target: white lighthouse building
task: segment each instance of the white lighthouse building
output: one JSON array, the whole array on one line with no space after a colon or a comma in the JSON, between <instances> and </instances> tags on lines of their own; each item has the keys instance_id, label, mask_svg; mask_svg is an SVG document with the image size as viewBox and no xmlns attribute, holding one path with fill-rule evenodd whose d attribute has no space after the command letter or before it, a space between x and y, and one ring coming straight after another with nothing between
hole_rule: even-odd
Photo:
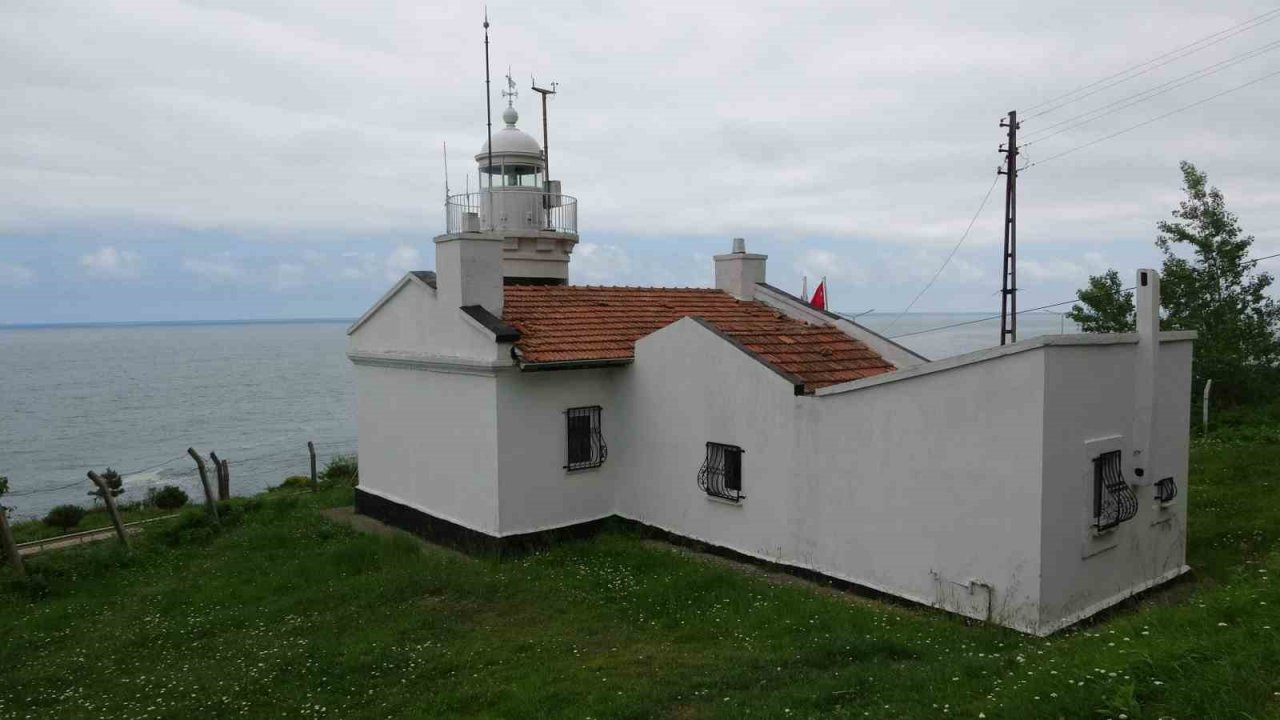
<instances>
[{"instance_id":1,"label":"white lighthouse building","mask_svg":"<svg viewBox=\"0 0 1280 720\"><path fill-rule=\"evenodd\" d=\"M507 284L567 284L570 253L577 242L577 199L560 193L560 182L546 179L546 155L536 139L517 127L519 115L512 101L502 114L505 125L476 153L478 191L448 196L446 203L446 235L485 233L500 236L502 243L502 264L504 280ZM514 100L515 93L513 88L504 94Z\"/></svg>"},{"instance_id":2,"label":"white lighthouse building","mask_svg":"<svg viewBox=\"0 0 1280 720\"><path fill-rule=\"evenodd\" d=\"M605 520L634 527L1044 636L1185 572L1192 333L1158 330L1159 284L1155 271L1139 270L1137 333L1047 336L932 362L842 316L820 310L766 282L767 258L737 241L714 259L714 288L572 286L569 260L578 238L576 201L546 179L546 149L517 127L518 113L508 105L502 127L476 156L480 188L447 198L446 232L435 239L435 269L409 272L349 329L349 357L355 366L360 474L356 511L435 539L498 550L597 530Z\"/></svg>"}]
</instances>

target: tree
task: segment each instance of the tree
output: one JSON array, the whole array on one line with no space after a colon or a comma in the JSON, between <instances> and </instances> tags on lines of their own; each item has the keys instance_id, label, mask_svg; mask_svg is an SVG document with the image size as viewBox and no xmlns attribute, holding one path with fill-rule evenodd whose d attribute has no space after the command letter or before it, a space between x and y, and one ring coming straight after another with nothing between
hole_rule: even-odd
<instances>
[{"instance_id":1,"label":"tree","mask_svg":"<svg viewBox=\"0 0 1280 720\"><path fill-rule=\"evenodd\" d=\"M1091 276L1087 287L1077 291L1077 296L1083 305L1073 305L1066 317L1080 326L1084 333L1116 333L1131 332L1135 330L1135 312L1133 291L1124 291L1118 271L1111 269L1102 275Z\"/></svg>"},{"instance_id":2,"label":"tree","mask_svg":"<svg viewBox=\"0 0 1280 720\"><path fill-rule=\"evenodd\" d=\"M1156 244L1164 254L1162 293L1170 329L1195 329L1198 333L1193 373L1199 382L1212 378L1217 386L1236 399L1256 388L1261 370L1274 368L1280 356L1276 330L1280 320L1280 307L1265 293L1274 281L1270 273L1258 272L1248 256L1255 237L1243 235L1236 216L1227 210L1220 190L1207 186L1207 177L1188 162L1181 163L1187 197L1172 214L1174 220L1159 223ZM1191 250L1191 258L1181 257L1174 252L1184 248Z\"/></svg>"},{"instance_id":3,"label":"tree","mask_svg":"<svg viewBox=\"0 0 1280 720\"><path fill-rule=\"evenodd\" d=\"M1156 245L1163 253L1162 280L1163 328L1197 330L1193 374L1197 387L1210 378L1228 400L1237 400L1268 385L1264 374L1275 369L1280 356L1280 341L1275 333L1280 325L1280 307L1265 293L1274 281L1269 273L1257 271L1248 254L1255 238L1243 234L1236 215L1228 211L1221 191L1208 185L1207 176L1185 160L1180 164L1186 197L1172 213L1172 220L1158 222ZM1077 292L1080 302L1067 314L1087 332L1120 332L1133 329L1132 293L1123 292L1117 271L1109 270L1105 275L1091 277L1087 287Z\"/></svg>"},{"instance_id":4,"label":"tree","mask_svg":"<svg viewBox=\"0 0 1280 720\"><path fill-rule=\"evenodd\" d=\"M107 486L113 498L119 496L125 492L123 485L123 480L119 473L108 467L100 476ZM94 489L87 494L99 500L102 500L102 490Z\"/></svg>"}]
</instances>

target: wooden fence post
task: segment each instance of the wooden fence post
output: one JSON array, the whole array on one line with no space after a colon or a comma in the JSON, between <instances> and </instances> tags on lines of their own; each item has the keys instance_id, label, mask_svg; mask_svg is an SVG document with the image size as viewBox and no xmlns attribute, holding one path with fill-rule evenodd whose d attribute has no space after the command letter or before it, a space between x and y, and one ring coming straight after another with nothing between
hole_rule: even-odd
<instances>
[{"instance_id":1,"label":"wooden fence post","mask_svg":"<svg viewBox=\"0 0 1280 720\"><path fill-rule=\"evenodd\" d=\"M215 523L220 525L220 521L213 492L207 474L206 466L204 460L193 448L189 448L188 453L195 461L197 465L205 496L208 509L213 518Z\"/></svg>"},{"instance_id":2,"label":"wooden fence post","mask_svg":"<svg viewBox=\"0 0 1280 720\"><path fill-rule=\"evenodd\" d=\"M228 460L224 459L221 462L221 483L219 487L219 491L220 495L226 495L223 499L230 500L231 496L230 486L229 467Z\"/></svg>"},{"instance_id":3,"label":"wooden fence post","mask_svg":"<svg viewBox=\"0 0 1280 720\"><path fill-rule=\"evenodd\" d=\"M3 550L9 563L18 577L25 577L25 568L20 554L14 541L11 528L8 522L6 507L0 506L0 540L3 544Z\"/></svg>"},{"instance_id":4,"label":"wooden fence post","mask_svg":"<svg viewBox=\"0 0 1280 720\"><path fill-rule=\"evenodd\" d=\"M316 455L314 445L312 441L307 442L310 458L310 474L311 488L312 492L316 492L318 489L318 482L316 462Z\"/></svg>"},{"instance_id":5,"label":"wooden fence post","mask_svg":"<svg viewBox=\"0 0 1280 720\"><path fill-rule=\"evenodd\" d=\"M119 515L110 486L93 470L87 473L89 479L97 486L108 511L121 544L128 550L129 544L124 526Z\"/></svg>"},{"instance_id":6,"label":"wooden fence post","mask_svg":"<svg viewBox=\"0 0 1280 720\"><path fill-rule=\"evenodd\" d=\"M225 501L229 500L229 487L224 475L224 467L225 463L220 460L215 452L210 451L210 457L214 467L217 486L217 496L219 501Z\"/></svg>"}]
</instances>

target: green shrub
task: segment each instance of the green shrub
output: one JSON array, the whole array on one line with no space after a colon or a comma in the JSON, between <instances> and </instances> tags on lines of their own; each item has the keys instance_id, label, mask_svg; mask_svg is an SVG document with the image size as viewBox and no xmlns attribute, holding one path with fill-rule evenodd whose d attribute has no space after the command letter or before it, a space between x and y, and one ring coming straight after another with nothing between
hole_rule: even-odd
<instances>
[{"instance_id":1,"label":"green shrub","mask_svg":"<svg viewBox=\"0 0 1280 720\"><path fill-rule=\"evenodd\" d=\"M43 523L48 526L60 528L66 531L75 527L85 518L86 510L76 505L66 504L53 507L43 519Z\"/></svg>"},{"instance_id":2,"label":"green shrub","mask_svg":"<svg viewBox=\"0 0 1280 720\"><path fill-rule=\"evenodd\" d=\"M164 510L172 510L180 508L186 505L190 499L187 493L177 486L171 485L167 485L152 493L150 499L153 505L158 508Z\"/></svg>"},{"instance_id":3,"label":"green shrub","mask_svg":"<svg viewBox=\"0 0 1280 720\"><path fill-rule=\"evenodd\" d=\"M301 475L294 475L286 478L280 485L272 489L306 489L310 487L310 477Z\"/></svg>"},{"instance_id":4,"label":"green shrub","mask_svg":"<svg viewBox=\"0 0 1280 720\"><path fill-rule=\"evenodd\" d=\"M320 478L327 482L334 483L343 483L354 484L358 478L358 467L357 456L353 454L337 454L330 459L320 474Z\"/></svg>"}]
</instances>

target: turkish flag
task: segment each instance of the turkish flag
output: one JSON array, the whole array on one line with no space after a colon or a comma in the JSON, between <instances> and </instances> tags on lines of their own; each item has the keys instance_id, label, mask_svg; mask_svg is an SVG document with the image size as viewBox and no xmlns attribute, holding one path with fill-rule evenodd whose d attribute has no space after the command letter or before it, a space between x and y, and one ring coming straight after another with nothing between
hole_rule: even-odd
<instances>
[{"instance_id":1,"label":"turkish flag","mask_svg":"<svg viewBox=\"0 0 1280 720\"><path fill-rule=\"evenodd\" d=\"M825 277L816 288L812 297L809 301L810 305L819 309L826 310L827 308L825 281Z\"/></svg>"}]
</instances>

